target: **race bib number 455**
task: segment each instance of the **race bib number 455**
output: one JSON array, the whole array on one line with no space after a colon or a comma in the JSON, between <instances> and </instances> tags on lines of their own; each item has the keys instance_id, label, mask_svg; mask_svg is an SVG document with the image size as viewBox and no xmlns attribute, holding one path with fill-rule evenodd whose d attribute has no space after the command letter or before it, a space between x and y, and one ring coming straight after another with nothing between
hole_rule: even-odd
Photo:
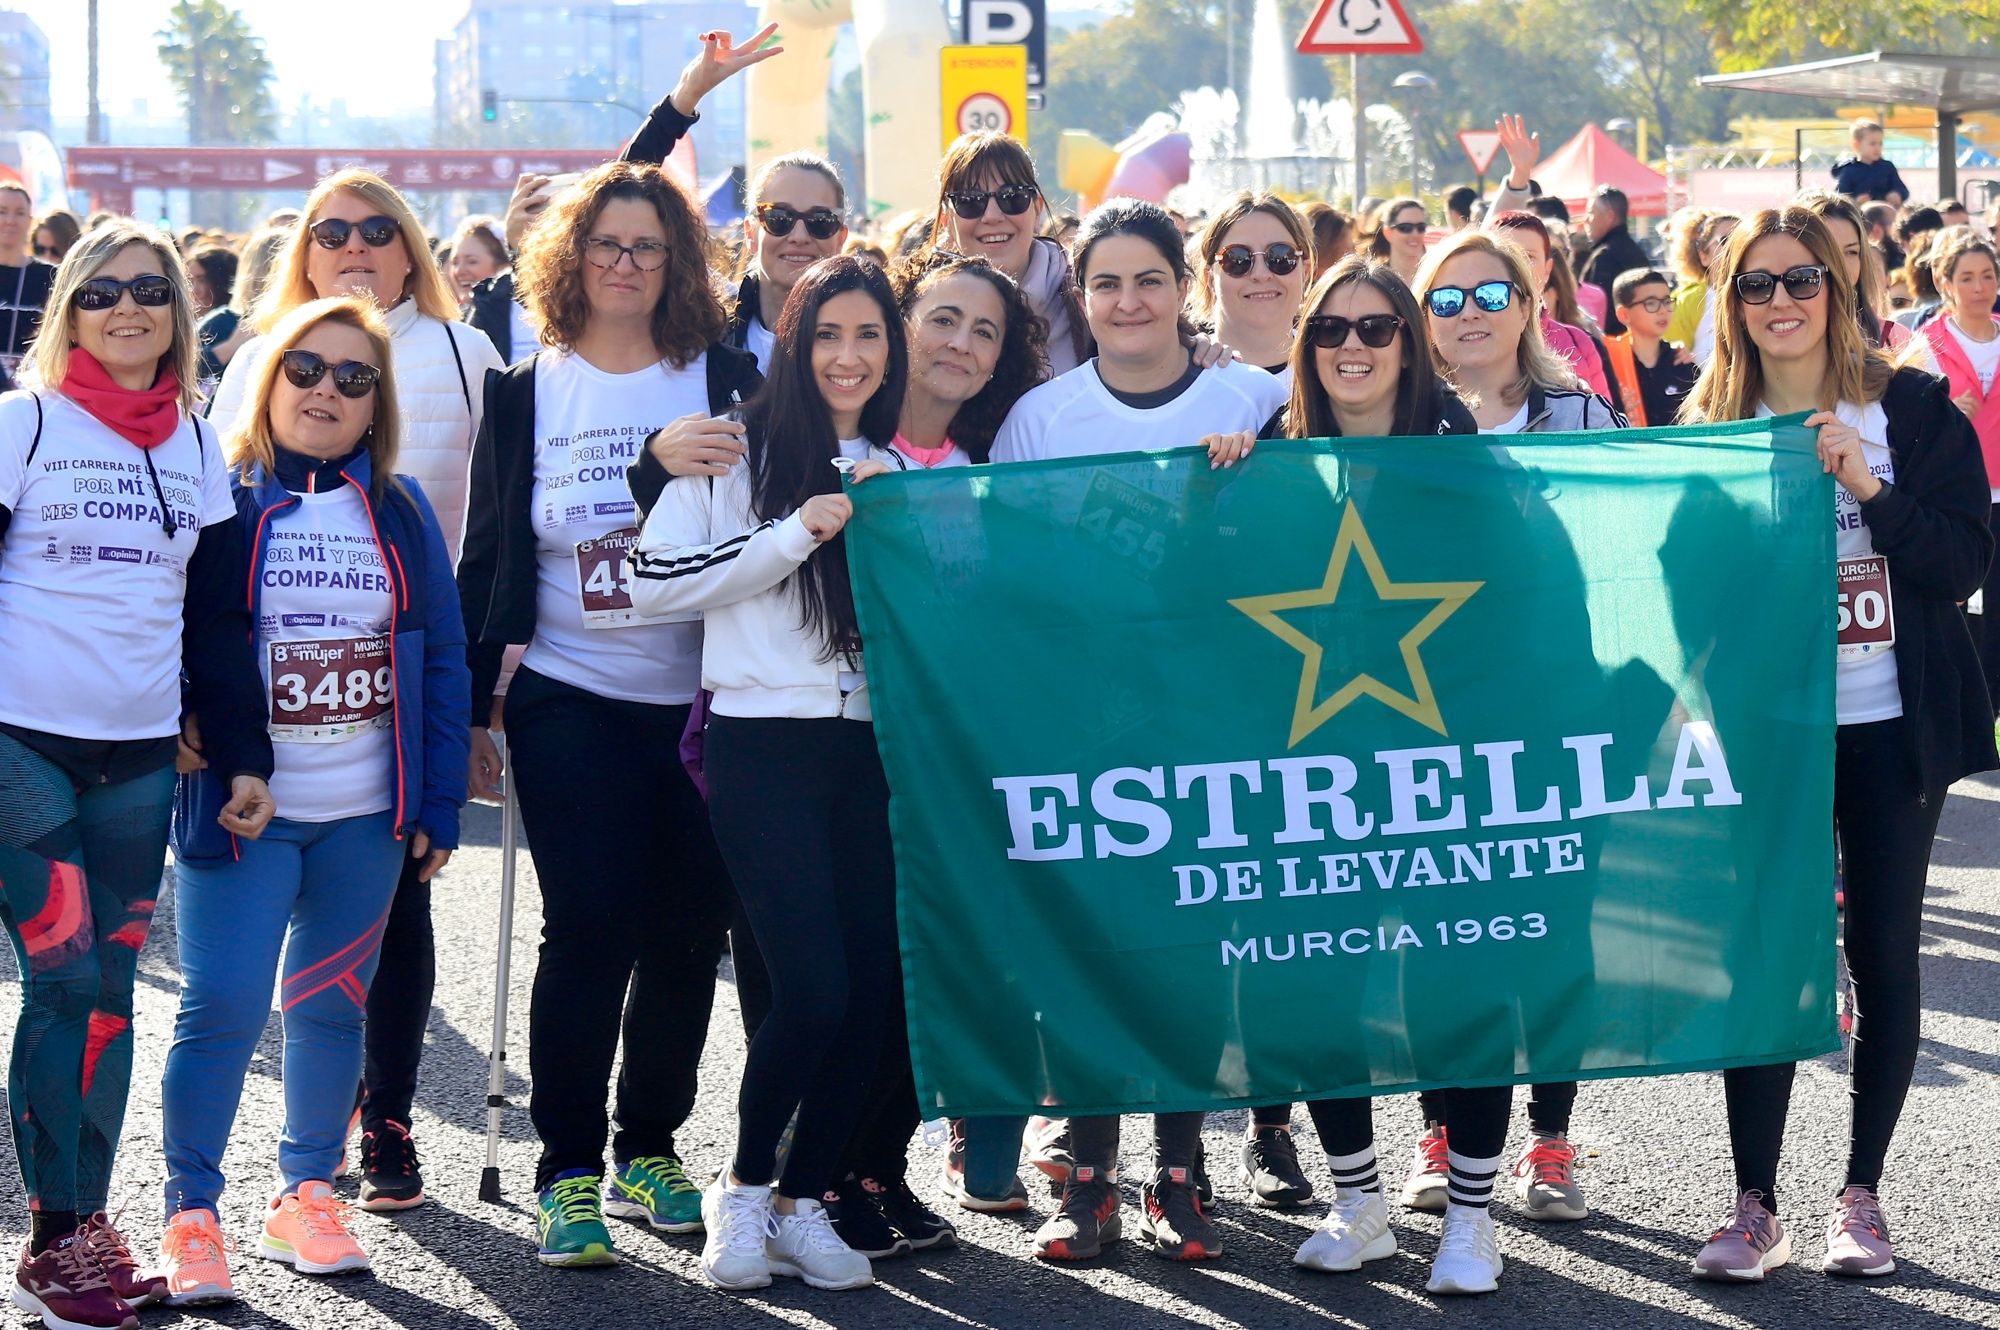
<instances>
[{"instance_id":1,"label":"race bib number 455","mask_svg":"<svg viewBox=\"0 0 2000 1330\"><path fill-rule=\"evenodd\" d=\"M630 594L632 576L631 553L640 538L639 529L630 527L615 530L595 539L578 542L575 548L582 622L587 629L603 629L670 622L670 618L642 616L635 611Z\"/></svg>"},{"instance_id":2,"label":"race bib number 455","mask_svg":"<svg viewBox=\"0 0 2000 1330\"><path fill-rule=\"evenodd\" d=\"M366 731L388 726L393 720L394 689L389 636L383 634L357 638L277 642L269 643L271 736L275 741L320 743L341 742Z\"/></svg>"}]
</instances>

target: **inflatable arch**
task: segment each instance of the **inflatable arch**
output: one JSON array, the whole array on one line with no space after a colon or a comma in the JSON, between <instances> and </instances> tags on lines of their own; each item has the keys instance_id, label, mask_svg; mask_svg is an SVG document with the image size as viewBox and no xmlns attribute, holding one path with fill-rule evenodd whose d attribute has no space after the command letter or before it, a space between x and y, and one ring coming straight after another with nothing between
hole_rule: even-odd
<instances>
[{"instance_id":1,"label":"inflatable arch","mask_svg":"<svg viewBox=\"0 0 2000 1330\"><path fill-rule=\"evenodd\" d=\"M747 70L746 117L749 174L764 161L791 151L826 152L828 97L835 29L851 20L861 49L865 127L866 181L850 182L852 211L875 217L934 206L940 129L940 51L952 40L940 0L762 0L758 24L778 23L788 49L784 56Z\"/></svg>"}]
</instances>

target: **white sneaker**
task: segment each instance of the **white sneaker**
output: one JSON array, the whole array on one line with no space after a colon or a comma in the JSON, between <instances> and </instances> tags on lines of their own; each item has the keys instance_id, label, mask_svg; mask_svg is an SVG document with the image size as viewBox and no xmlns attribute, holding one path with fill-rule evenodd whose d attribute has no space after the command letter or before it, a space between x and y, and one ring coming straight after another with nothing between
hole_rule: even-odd
<instances>
[{"instance_id":1,"label":"white sneaker","mask_svg":"<svg viewBox=\"0 0 2000 1330\"><path fill-rule=\"evenodd\" d=\"M1381 1190L1338 1189L1328 1214L1294 1256L1295 1264L1310 1269L1331 1272L1358 1270L1364 1262L1387 1258L1397 1251L1397 1241L1389 1226L1389 1212Z\"/></svg>"},{"instance_id":2,"label":"white sneaker","mask_svg":"<svg viewBox=\"0 0 2000 1330\"><path fill-rule=\"evenodd\" d=\"M834 1230L821 1202L800 1198L792 1215L776 1215L766 1237L765 1248L769 1273L803 1280L811 1287L830 1290L861 1288L873 1284L872 1266L868 1258L848 1247Z\"/></svg>"},{"instance_id":3,"label":"white sneaker","mask_svg":"<svg viewBox=\"0 0 2000 1330\"><path fill-rule=\"evenodd\" d=\"M771 1228L771 1187L726 1183L726 1172L703 1192L701 1211L706 1234L702 1254L703 1271L715 1287L739 1292L770 1286L772 1270L766 1256L766 1240Z\"/></svg>"},{"instance_id":4,"label":"white sneaker","mask_svg":"<svg viewBox=\"0 0 2000 1330\"><path fill-rule=\"evenodd\" d=\"M1486 1209L1453 1205L1446 1212L1441 1239L1426 1289L1432 1294L1475 1294L1495 1291L1503 1263L1497 1247L1496 1225Z\"/></svg>"}]
</instances>

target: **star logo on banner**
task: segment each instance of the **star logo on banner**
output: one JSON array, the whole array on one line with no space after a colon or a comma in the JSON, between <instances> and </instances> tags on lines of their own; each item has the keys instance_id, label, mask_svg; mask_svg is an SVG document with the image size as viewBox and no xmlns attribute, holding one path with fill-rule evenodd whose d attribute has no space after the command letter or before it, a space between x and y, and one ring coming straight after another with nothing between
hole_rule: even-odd
<instances>
[{"instance_id":1,"label":"star logo on banner","mask_svg":"<svg viewBox=\"0 0 2000 1330\"><path fill-rule=\"evenodd\" d=\"M1233 599L1229 603L1302 654L1304 658L1288 746L1294 746L1356 700L1366 695L1443 736L1447 732L1419 650L1425 640L1485 584L1481 581L1392 583L1368 534L1356 505L1348 504L1322 585L1299 591ZM1366 672L1354 672L1320 701L1327 655L1324 643L1300 628L1288 616L1300 611L1323 611L1336 605L1351 564L1358 559L1376 602L1433 602L1432 607L1396 642L1409 683L1404 691ZM1325 614L1300 615L1310 626L1326 624ZM1349 606L1361 599L1350 595Z\"/></svg>"}]
</instances>

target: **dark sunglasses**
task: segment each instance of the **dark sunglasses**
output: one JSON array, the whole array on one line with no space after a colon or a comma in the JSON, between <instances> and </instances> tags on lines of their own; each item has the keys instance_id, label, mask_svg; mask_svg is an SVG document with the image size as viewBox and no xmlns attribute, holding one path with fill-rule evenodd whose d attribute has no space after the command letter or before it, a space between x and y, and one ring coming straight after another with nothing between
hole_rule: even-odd
<instances>
[{"instance_id":1,"label":"dark sunglasses","mask_svg":"<svg viewBox=\"0 0 2000 1330\"><path fill-rule=\"evenodd\" d=\"M1496 313L1507 309L1512 302L1515 292L1514 284L1507 280L1492 280L1470 288L1450 286L1433 288L1425 296L1427 308L1433 317L1450 318L1459 316L1465 308L1468 296L1476 307L1487 313Z\"/></svg>"},{"instance_id":2,"label":"dark sunglasses","mask_svg":"<svg viewBox=\"0 0 2000 1330\"><path fill-rule=\"evenodd\" d=\"M1385 348L1394 343L1405 321L1394 314L1373 314L1354 319L1337 315L1313 315L1304 320L1302 336L1319 349L1336 349L1346 344L1350 331L1357 333L1363 346L1375 349Z\"/></svg>"},{"instance_id":3,"label":"dark sunglasses","mask_svg":"<svg viewBox=\"0 0 2000 1330\"><path fill-rule=\"evenodd\" d=\"M284 374L293 385L302 389L309 389L318 384L331 369L335 389L341 396L352 399L362 398L374 391L381 377L380 368L358 361L347 361L333 366L316 353L301 349L293 349L283 352L281 359Z\"/></svg>"},{"instance_id":4,"label":"dark sunglasses","mask_svg":"<svg viewBox=\"0 0 2000 1330\"><path fill-rule=\"evenodd\" d=\"M345 247L351 234L358 229L364 243L371 248L381 248L391 243L400 233L400 227L394 219L376 214L357 223L328 217L308 227L315 241L324 249L337 250Z\"/></svg>"},{"instance_id":5,"label":"dark sunglasses","mask_svg":"<svg viewBox=\"0 0 2000 1330\"><path fill-rule=\"evenodd\" d=\"M803 221L808 235L817 240L830 239L842 229L844 220L839 213L829 208L821 207L802 212L782 204L759 204L755 211L760 225L770 236L782 238L790 234L799 222Z\"/></svg>"},{"instance_id":6,"label":"dark sunglasses","mask_svg":"<svg viewBox=\"0 0 2000 1330\"><path fill-rule=\"evenodd\" d=\"M1419 221L1405 221L1388 225L1385 229L1406 235L1417 234L1427 229L1427 223Z\"/></svg>"},{"instance_id":7,"label":"dark sunglasses","mask_svg":"<svg viewBox=\"0 0 2000 1330\"><path fill-rule=\"evenodd\" d=\"M944 199L961 219L976 220L984 215L989 200L997 202L1003 215L1018 216L1028 212L1039 196L1039 191L1033 185L1009 184L992 191L955 190L944 193Z\"/></svg>"},{"instance_id":8,"label":"dark sunglasses","mask_svg":"<svg viewBox=\"0 0 2000 1330\"><path fill-rule=\"evenodd\" d=\"M1242 278L1251 272L1260 254L1247 245L1233 244L1222 249L1217 256L1217 263L1225 273L1232 277ZM1287 275L1297 269L1301 260L1299 252L1287 242L1275 242L1260 252L1267 271L1276 276Z\"/></svg>"},{"instance_id":9,"label":"dark sunglasses","mask_svg":"<svg viewBox=\"0 0 2000 1330\"><path fill-rule=\"evenodd\" d=\"M61 253L54 246L38 245L33 246L34 256L38 258L55 259L60 259Z\"/></svg>"},{"instance_id":10,"label":"dark sunglasses","mask_svg":"<svg viewBox=\"0 0 2000 1330\"><path fill-rule=\"evenodd\" d=\"M1782 282L1787 295L1795 301L1808 300L1818 296L1828 269L1819 265L1800 265L1779 274L1762 271L1748 271L1738 274L1733 281L1735 292L1742 302L1749 305L1767 304L1774 298L1778 285Z\"/></svg>"},{"instance_id":11,"label":"dark sunglasses","mask_svg":"<svg viewBox=\"0 0 2000 1330\"><path fill-rule=\"evenodd\" d=\"M126 280L104 277L88 278L77 287L73 299L76 307L83 310L100 311L112 309L119 304L125 291L129 289L136 304L148 307L168 306L173 301L173 286L165 276L148 274Z\"/></svg>"}]
</instances>

